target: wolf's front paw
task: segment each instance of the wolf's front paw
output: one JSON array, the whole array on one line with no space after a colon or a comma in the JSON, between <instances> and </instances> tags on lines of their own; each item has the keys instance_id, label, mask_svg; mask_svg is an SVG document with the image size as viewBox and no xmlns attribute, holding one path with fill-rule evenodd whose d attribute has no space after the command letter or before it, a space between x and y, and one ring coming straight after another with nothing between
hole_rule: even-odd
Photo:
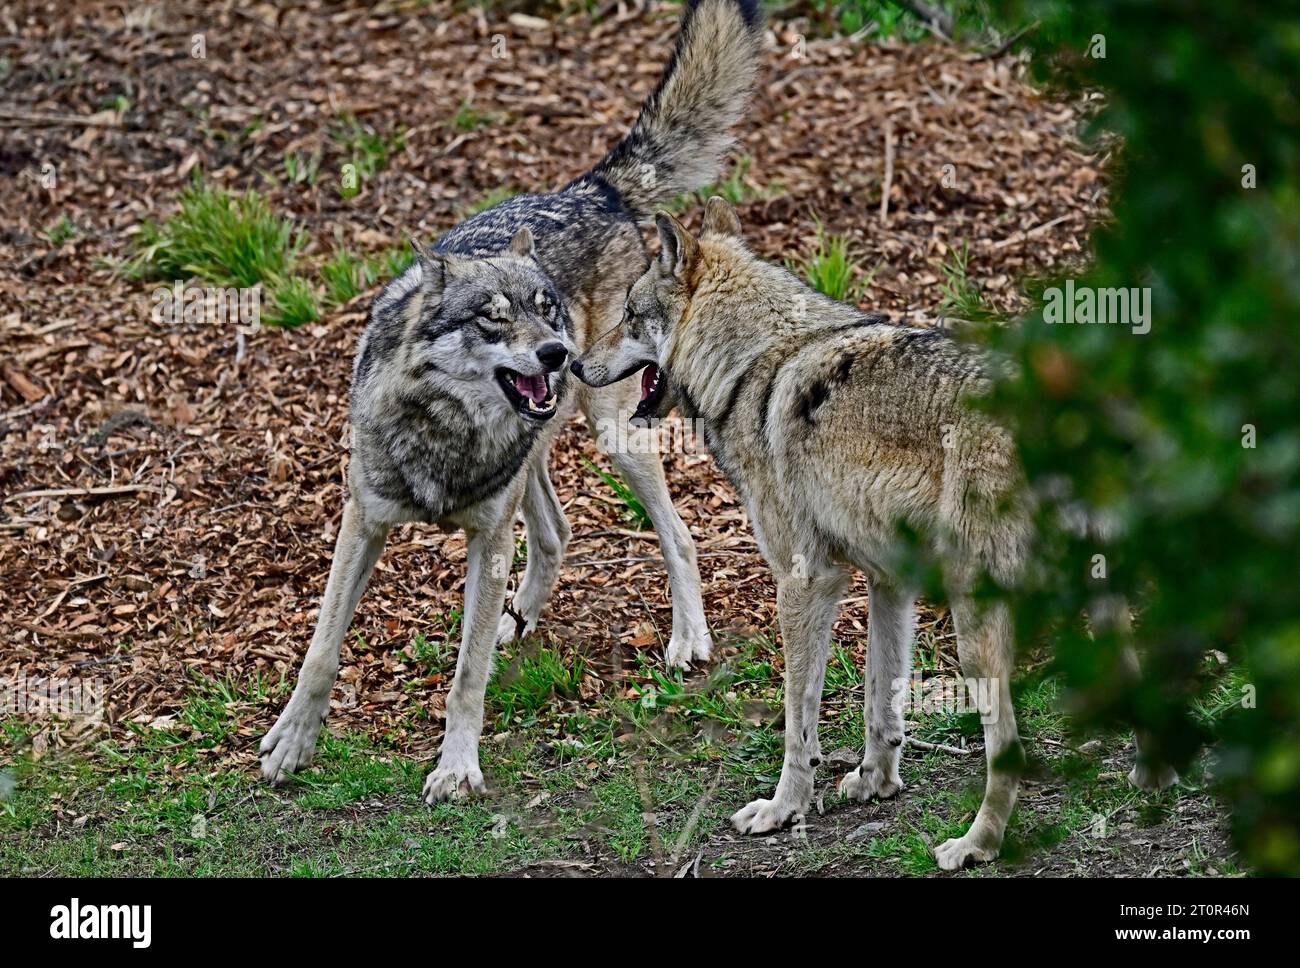
<instances>
[{"instance_id":1,"label":"wolf's front paw","mask_svg":"<svg viewBox=\"0 0 1300 968\"><path fill-rule=\"evenodd\" d=\"M475 795L482 795L487 793L482 774L477 763L441 763L426 779L421 797L431 806L446 800L466 798Z\"/></svg>"},{"instance_id":2,"label":"wolf's front paw","mask_svg":"<svg viewBox=\"0 0 1300 968\"><path fill-rule=\"evenodd\" d=\"M998 856L999 849L982 844L969 833L965 837L951 839L938 846L933 853L940 868L946 871L960 870L970 864L990 862Z\"/></svg>"},{"instance_id":3,"label":"wolf's front paw","mask_svg":"<svg viewBox=\"0 0 1300 968\"><path fill-rule=\"evenodd\" d=\"M776 800L757 799L739 810L731 818L732 826L741 834L760 834L780 830L804 819L804 810L789 806Z\"/></svg>"},{"instance_id":4,"label":"wolf's front paw","mask_svg":"<svg viewBox=\"0 0 1300 968\"><path fill-rule=\"evenodd\" d=\"M710 659L712 642L710 634L706 631L700 631L673 636L670 640L666 655L667 664L671 668L690 669L692 661L704 663Z\"/></svg>"},{"instance_id":5,"label":"wolf's front paw","mask_svg":"<svg viewBox=\"0 0 1300 968\"><path fill-rule=\"evenodd\" d=\"M1179 778L1176 772L1170 767L1166 765L1153 765L1137 762L1128 775L1129 782L1134 786L1146 792L1157 792L1177 783Z\"/></svg>"},{"instance_id":6,"label":"wolf's front paw","mask_svg":"<svg viewBox=\"0 0 1300 968\"><path fill-rule=\"evenodd\" d=\"M275 785L283 783L289 775L307 767L311 762L324 717L324 713L307 702L297 703L292 699L260 745L261 770L265 779Z\"/></svg>"},{"instance_id":7,"label":"wolf's front paw","mask_svg":"<svg viewBox=\"0 0 1300 968\"><path fill-rule=\"evenodd\" d=\"M503 645L518 638L522 638L532 633L537 627L538 617L526 618L521 629L518 621L512 613L506 612L501 617L498 624L496 639L497 645Z\"/></svg>"},{"instance_id":8,"label":"wolf's front paw","mask_svg":"<svg viewBox=\"0 0 1300 968\"><path fill-rule=\"evenodd\" d=\"M862 764L855 770L844 777L841 782L839 788L841 795L846 798L861 801L867 801L873 798L888 799L898 794L904 787L895 767L892 774L877 767L872 767Z\"/></svg>"}]
</instances>

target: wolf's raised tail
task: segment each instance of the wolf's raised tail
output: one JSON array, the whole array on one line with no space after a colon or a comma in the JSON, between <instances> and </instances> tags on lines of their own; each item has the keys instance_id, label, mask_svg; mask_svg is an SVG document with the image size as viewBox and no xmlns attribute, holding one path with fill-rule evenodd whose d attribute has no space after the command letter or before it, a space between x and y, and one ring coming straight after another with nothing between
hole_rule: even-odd
<instances>
[{"instance_id":1,"label":"wolf's raised tail","mask_svg":"<svg viewBox=\"0 0 1300 968\"><path fill-rule=\"evenodd\" d=\"M710 185L716 180L723 157L733 141L730 130L745 112L756 71L763 24L757 0L686 0L673 56L628 134L584 178L595 176L614 186L630 209L643 216L680 194Z\"/></svg>"}]
</instances>

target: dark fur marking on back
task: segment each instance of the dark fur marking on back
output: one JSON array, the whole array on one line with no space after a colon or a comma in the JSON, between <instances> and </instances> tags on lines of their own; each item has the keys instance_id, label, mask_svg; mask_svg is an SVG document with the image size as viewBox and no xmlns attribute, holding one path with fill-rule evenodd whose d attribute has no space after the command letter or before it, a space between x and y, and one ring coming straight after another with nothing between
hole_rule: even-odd
<instances>
[{"instance_id":1,"label":"dark fur marking on back","mask_svg":"<svg viewBox=\"0 0 1300 968\"><path fill-rule=\"evenodd\" d=\"M815 380L801 397L797 407L798 414L810 425L814 424L816 412L829 397L832 390L846 382L856 359L851 352L844 352L840 356L832 373L827 378Z\"/></svg>"},{"instance_id":2,"label":"dark fur marking on back","mask_svg":"<svg viewBox=\"0 0 1300 968\"><path fill-rule=\"evenodd\" d=\"M829 389L825 381L817 380L812 384L801 398L798 405L798 411L805 421L811 425L814 421L815 412L825 401L829 395Z\"/></svg>"}]
</instances>

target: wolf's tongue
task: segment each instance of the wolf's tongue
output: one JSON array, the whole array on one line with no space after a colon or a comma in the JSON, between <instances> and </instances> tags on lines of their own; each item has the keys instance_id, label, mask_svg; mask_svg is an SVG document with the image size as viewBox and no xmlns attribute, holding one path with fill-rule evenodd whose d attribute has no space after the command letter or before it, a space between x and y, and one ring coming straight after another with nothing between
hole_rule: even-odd
<instances>
[{"instance_id":1,"label":"wolf's tongue","mask_svg":"<svg viewBox=\"0 0 1300 968\"><path fill-rule=\"evenodd\" d=\"M644 400L648 398L653 391L655 385L659 374L659 368L654 364L648 364L643 371L641 383L641 399Z\"/></svg>"},{"instance_id":2,"label":"wolf's tongue","mask_svg":"<svg viewBox=\"0 0 1300 968\"><path fill-rule=\"evenodd\" d=\"M546 399L548 394L547 384L544 376L527 376L516 374L514 380L515 388L520 394L531 399L535 402L540 403Z\"/></svg>"}]
</instances>

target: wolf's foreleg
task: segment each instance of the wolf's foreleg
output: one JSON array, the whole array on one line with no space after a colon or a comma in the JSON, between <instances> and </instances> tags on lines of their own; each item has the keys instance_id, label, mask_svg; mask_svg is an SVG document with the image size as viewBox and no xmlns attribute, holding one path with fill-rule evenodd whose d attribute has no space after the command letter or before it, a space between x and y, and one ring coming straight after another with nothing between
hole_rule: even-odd
<instances>
[{"instance_id":1,"label":"wolf's foreleg","mask_svg":"<svg viewBox=\"0 0 1300 968\"><path fill-rule=\"evenodd\" d=\"M958 653L968 692L976 694L984 730L987 776L984 800L969 830L964 836L946 841L935 849L936 860L943 870L957 870L972 862L983 862L993 860L1000 850L1006 826L1015 804L1024 758L1011 699L1010 684L1013 662L1013 641L1011 613L1003 603L980 608L967 596L953 599L952 610L958 641Z\"/></svg>"},{"instance_id":2,"label":"wolf's foreleg","mask_svg":"<svg viewBox=\"0 0 1300 968\"><path fill-rule=\"evenodd\" d=\"M618 472L645 508L657 533L669 578L672 604L673 628L666 655L669 667L689 668L691 661L705 662L710 658L712 642L705 617L695 543L672 503L664 474L658 442L647 429L629 426L628 421L638 402L638 382L633 379L592 390L583 403L589 429L608 453Z\"/></svg>"},{"instance_id":3,"label":"wolf's foreleg","mask_svg":"<svg viewBox=\"0 0 1300 968\"><path fill-rule=\"evenodd\" d=\"M524 619L524 626L521 632L514 616L507 613L501 617L497 631L497 643L511 641L517 634L527 634L535 630L541 613L555 586L572 533L548 474L549 448L539 450L530 461L523 503L527 543L527 560L523 576L513 601L513 610Z\"/></svg>"},{"instance_id":4,"label":"wolf's foreleg","mask_svg":"<svg viewBox=\"0 0 1300 968\"><path fill-rule=\"evenodd\" d=\"M328 711L330 694L337 675L341 645L358 603L383 548L390 525L368 520L358 499L352 496L345 504L328 580L315 632L290 701L260 745L262 774L273 783L282 782L288 774L303 768L310 763L323 721Z\"/></svg>"},{"instance_id":5,"label":"wolf's foreleg","mask_svg":"<svg viewBox=\"0 0 1300 968\"><path fill-rule=\"evenodd\" d=\"M843 779L839 788L845 796L864 801L874 797L889 798L903 789L898 767L904 736L904 716L899 688L907 686L916 616L915 598L880 579L872 577L869 582L868 654L864 695L865 750L862 765Z\"/></svg>"},{"instance_id":6,"label":"wolf's foreleg","mask_svg":"<svg viewBox=\"0 0 1300 968\"><path fill-rule=\"evenodd\" d=\"M657 533L669 578L672 606L673 628L666 655L669 667L689 668L691 662L708 662L712 643L704 612L696 547L694 541L671 501L659 452L647 453L613 453L611 457L619 473L632 489L649 515Z\"/></svg>"},{"instance_id":7,"label":"wolf's foreleg","mask_svg":"<svg viewBox=\"0 0 1300 968\"><path fill-rule=\"evenodd\" d=\"M839 567L828 567L809 576L797 571L778 578L778 610L784 645L785 669L785 753L781 775L773 799L757 799L731 816L732 825L742 833L757 834L779 829L803 818L813 793L814 759L821 757L817 733L821 696L832 629L848 582L848 573Z\"/></svg>"},{"instance_id":8,"label":"wolf's foreleg","mask_svg":"<svg viewBox=\"0 0 1300 968\"><path fill-rule=\"evenodd\" d=\"M470 532L468 544L468 567L461 643L454 680L446 704L446 729L437 768L427 777L422 796L430 804L486 791L479 765L479 743L483 725L485 693L513 554L513 524L515 500L506 503L506 512L484 529Z\"/></svg>"}]
</instances>

